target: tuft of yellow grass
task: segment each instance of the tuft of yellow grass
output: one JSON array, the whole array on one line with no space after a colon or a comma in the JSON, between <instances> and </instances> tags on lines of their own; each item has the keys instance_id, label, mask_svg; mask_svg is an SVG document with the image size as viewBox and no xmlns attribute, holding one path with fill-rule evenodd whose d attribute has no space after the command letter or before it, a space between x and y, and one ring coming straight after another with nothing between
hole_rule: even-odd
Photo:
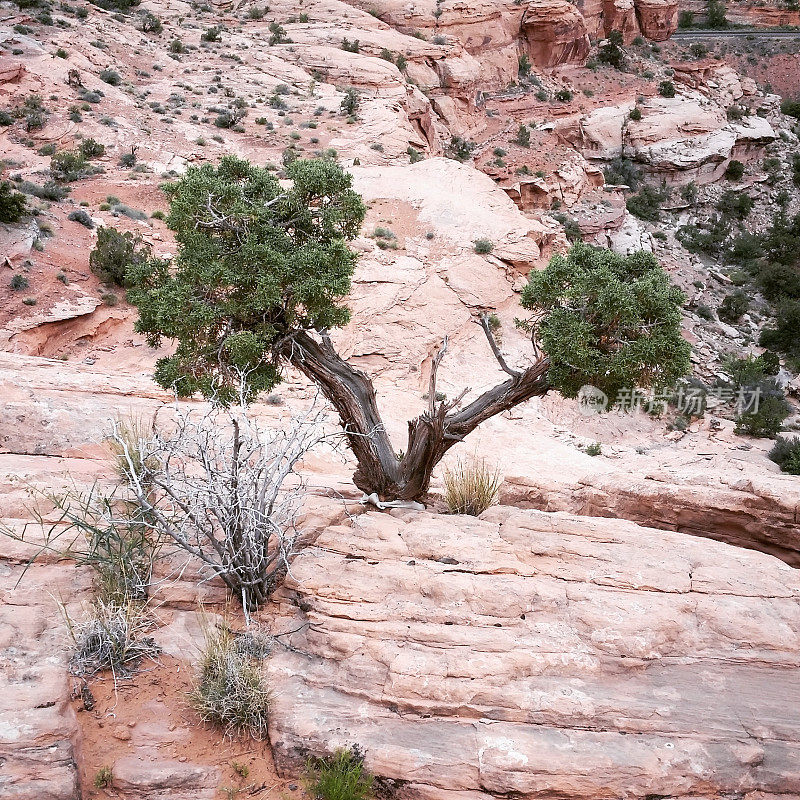
<instances>
[{"instance_id":1,"label":"tuft of yellow grass","mask_svg":"<svg viewBox=\"0 0 800 800\"><path fill-rule=\"evenodd\" d=\"M454 467L446 467L443 474L446 502L450 513L477 516L497 502L497 496L502 480L497 470L491 470L483 460L466 462L459 461Z\"/></svg>"}]
</instances>

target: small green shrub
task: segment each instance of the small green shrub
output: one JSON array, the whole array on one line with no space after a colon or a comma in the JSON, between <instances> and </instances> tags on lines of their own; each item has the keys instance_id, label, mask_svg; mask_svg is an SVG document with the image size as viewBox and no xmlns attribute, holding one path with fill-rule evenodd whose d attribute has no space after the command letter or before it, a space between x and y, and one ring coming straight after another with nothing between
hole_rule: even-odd
<instances>
[{"instance_id":1,"label":"small green shrub","mask_svg":"<svg viewBox=\"0 0 800 800\"><path fill-rule=\"evenodd\" d=\"M214 26L204 31L201 35L201 41L206 42L219 42L221 39L221 35L224 29L220 26Z\"/></svg>"},{"instance_id":2,"label":"small green shrub","mask_svg":"<svg viewBox=\"0 0 800 800\"><path fill-rule=\"evenodd\" d=\"M676 92L674 84L668 80L664 80L659 85L659 94L663 97L667 98L671 98L675 97Z\"/></svg>"},{"instance_id":3,"label":"small green shrub","mask_svg":"<svg viewBox=\"0 0 800 800\"><path fill-rule=\"evenodd\" d=\"M587 455L592 456L597 456L602 454L602 448L599 442L595 442L587 446L584 451Z\"/></svg>"},{"instance_id":4,"label":"small green shrub","mask_svg":"<svg viewBox=\"0 0 800 800\"><path fill-rule=\"evenodd\" d=\"M629 114L629 119L633 121L639 121L642 117L642 112L638 106L632 109Z\"/></svg>"},{"instance_id":5,"label":"small green shrub","mask_svg":"<svg viewBox=\"0 0 800 800\"><path fill-rule=\"evenodd\" d=\"M0 181L0 223L12 224L17 222L24 216L26 209L26 200L24 195L14 190L14 185L7 181Z\"/></svg>"},{"instance_id":6,"label":"small green shrub","mask_svg":"<svg viewBox=\"0 0 800 800\"><path fill-rule=\"evenodd\" d=\"M364 769L364 754L356 745L345 749L338 750L330 757L309 759L306 765L305 783L307 792L315 800L367 800L373 796L373 777Z\"/></svg>"},{"instance_id":7,"label":"small green shrub","mask_svg":"<svg viewBox=\"0 0 800 800\"><path fill-rule=\"evenodd\" d=\"M749 305L749 299L746 293L741 290L737 290L724 298L718 310L718 315L721 320L728 323L733 323L737 321L747 312Z\"/></svg>"},{"instance_id":8,"label":"small green shrub","mask_svg":"<svg viewBox=\"0 0 800 800\"><path fill-rule=\"evenodd\" d=\"M743 177L745 170L744 164L740 161L734 159L729 162L724 174L726 179L733 181L738 181Z\"/></svg>"},{"instance_id":9,"label":"small green shrub","mask_svg":"<svg viewBox=\"0 0 800 800\"><path fill-rule=\"evenodd\" d=\"M89 256L90 269L103 283L120 286L127 286L126 274L128 269L133 266L138 266L147 261L151 255L149 247L143 243L141 237L128 232L123 233L112 227L103 227L98 230L97 244Z\"/></svg>"},{"instance_id":10,"label":"small green shrub","mask_svg":"<svg viewBox=\"0 0 800 800\"><path fill-rule=\"evenodd\" d=\"M767 456L780 467L781 471L793 475L800 475L800 437L796 436L792 437L778 438Z\"/></svg>"},{"instance_id":11,"label":"small green shrub","mask_svg":"<svg viewBox=\"0 0 800 800\"><path fill-rule=\"evenodd\" d=\"M139 29L146 33L151 33L160 34L163 30L163 26L159 18L150 12L147 12L142 18Z\"/></svg>"},{"instance_id":12,"label":"small green shrub","mask_svg":"<svg viewBox=\"0 0 800 800\"><path fill-rule=\"evenodd\" d=\"M90 229L94 229L94 224L90 216L82 208L74 211L69 214L68 219L71 221L77 222L82 225Z\"/></svg>"},{"instance_id":13,"label":"small green shrub","mask_svg":"<svg viewBox=\"0 0 800 800\"><path fill-rule=\"evenodd\" d=\"M29 288L29 283L26 277L20 274L15 274L11 279L10 284L10 288L15 291L20 291Z\"/></svg>"},{"instance_id":14,"label":"small green shrub","mask_svg":"<svg viewBox=\"0 0 800 800\"><path fill-rule=\"evenodd\" d=\"M474 241L474 251L478 254L488 254L492 251L494 246L492 242L485 238L481 238Z\"/></svg>"},{"instance_id":15,"label":"small green shrub","mask_svg":"<svg viewBox=\"0 0 800 800\"><path fill-rule=\"evenodd\" d=\"M61 151L52 156L50 164L50 172L53 179L58 182L73 182L90 174L91 169L85 157L79 151Z\"/></svg>"},{"instance_id":16,"label":"small green shrub","mask_svg":"<svg viewBox=\"0 0 800 800\"><path fill-rule=\"evenodd\" d=\"M111 766L104 766L99 769L95 775L93 783L95 788L100 789L110 788L113 783L113 774Z\"/></svg>"},{"instance_id":17,"label":"small green shrub","mask_svg":"<svg viewBox=\"0 0 800 800\"><path fill-rule=\"evenodd\" d=\"M105 154L105 146L102 144L97 142L92 138L88 138L81 141L78 151L83 158L89 160L101 157Z\"/></svg>"},{"instance_id":18,"label":"small green shrub","mask_svg":"<svg viewBox=\"0 0 800 800\"><path fill-rule=\"evenodd\" d=\"M121 77L117 71L107 68L100 72L99 77L103 82L113 86L118 86L121 82Z\"/></svg>"},{"instance_id":19,"label":"small green shrub","mask_svg":"<svg viewBox=\"0 0 800 800\"><path fill-rule=\"evenodd\" d=\"M659 220L661 215L661 205L668 197L668 190L664 187L658 189L649 185L643 185L638 194L631 196L626 203L627 210L632 214L637 217L644 220L654 222Z\"/></svg>"},{"instance_id":20,"label":"small green shrub","mask_svg":"<svg viewBox=\"0 0 800 800\"><path fill-rule=\"evenodd\" d=\"M781 103L780 109L783 114L794 117L796 119L800 119L800 99L794 99L786 98Z\"/></svg>"}]
</instances>

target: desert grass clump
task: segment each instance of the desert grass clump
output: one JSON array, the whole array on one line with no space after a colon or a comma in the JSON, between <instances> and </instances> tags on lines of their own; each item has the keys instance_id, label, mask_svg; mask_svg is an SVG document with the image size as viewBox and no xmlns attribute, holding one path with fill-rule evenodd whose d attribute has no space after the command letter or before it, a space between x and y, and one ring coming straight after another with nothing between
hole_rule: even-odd
<instances>
[{"instance_id":1,"label":"desert grass clump","mask_svg":"<svg viewBox=\"0 0 800 800\"><path fill-rule=\"evenodd\" d=\"M191 704L202 720L222 727L227 735L248 734L257 739L263 739L267 734L268 712L271 698L268 688L264 685L259 659L237 647L237 636L229 628L207 628L204 647L200 660L200 672L195 686L189 696Z\"/></svg>"},{"instance_id":2,"label":"desert grass clump","mask_svg":"<svg viewBox=\"0 0 800 800\"><path fill-rule=\"evenodd\" d=\"M73 675L92 676L104 670L111 670L115 678L128 676L143 658L155 659L161 649L148 634L154 625L152 618L143 606L132 601L121 603L107 602L97 598L92 605L91 612L86 620L76 623L67 617L68 628L76 647L70 662L70 668Z\"/></svg>"},{"instance_id":3,"label":"desert grass clump","mask_svg":"<svg viewBox=\"0 0 800 800\"><path fill-rule=\"evenodd\" d=\"M308 793L317 800L366 800L373 796L373 776L364 769L364 753L356 744L348 748L338 750L330 757L309 759L306 765L306 775L305 782Z\"/></svg>"},{"instance_id":4,"label":"desert grass clump","mask_svg":"<svg viewBox=\"0 0 800 800\"><path fill-rule=\"evenodd\" d=\"M497 471L489 468L483 460L468 463L460 462L454 467L446 467L443 476L445 492L445 500L450 513L477 516L495 503L502 480Z\"/></svg>"}]
</instances>

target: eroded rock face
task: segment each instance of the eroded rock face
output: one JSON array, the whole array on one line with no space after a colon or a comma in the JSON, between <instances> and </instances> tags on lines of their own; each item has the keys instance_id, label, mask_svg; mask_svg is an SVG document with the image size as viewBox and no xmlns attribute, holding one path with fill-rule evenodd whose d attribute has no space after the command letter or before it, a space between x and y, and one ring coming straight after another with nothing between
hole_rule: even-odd
<instances>
[{"instance_id":1,"label":"eroded rock face","mask_svg":"<svg viewBox=\"0 0 800 800\"><path fill-rule=\"evenodd\" d=\"M270 736L280 768L296 771L306 752L322 753L357 741L366 748L368 767L379 775L405 781L405 796L432 798L497 796L587 798L668 796L672 798L787 797L800 793L800 713L787 699L800 691L800 579L797 572L768 556L622 522L499 508L486 512L481 520L409 512L363 515L351 526L333 527L295 561L275 630L301 629L271 661L270 676L275 693Z\"/></svg>"},{"instance_id":2,"label":"eroded rock face","mask_svg":"<svg viewBox=\"0 0 800 800\"><path fill-rule=\"evenodd\" d=\"M676 73L676 78L699 88L683 89L674 98L654 97L639 105L641 119L635 121L628 118L634 102L601 107L581 117L565 118L556 124L557 133L588 159L605 161L624 155L660 178L672 183L705 183L718 180L732 158L747 160L761 156L765 146L778 137L766 118L751 114L739 122L729 122L725 110L748 90L731 70L723 68L702 79L693 71Z\"/></svg>"},{"instance_id":3,"label":"eroded rock face","mask_svg":"<svg viewBox=\"0 0 800 800\"><path fill-rule=\"evenodd\" d=\"M678 10L678 3L673 0L635 0L636 16L641 34L648 38L657 41L665 41L677 30Z\"/></svg>"},{"instance_id":4,"label":"eroded rock face","mask_svg":"<svg viewBox=\"0 0 800 800\"><path fill-rule=\"evenodd\" d=\"M544 68L567 63L584 63L589 52L590 45L585 22L579 11L566 0L529 0L521 24L521 45L533 63Z\"/></svg>"}]
</instances>

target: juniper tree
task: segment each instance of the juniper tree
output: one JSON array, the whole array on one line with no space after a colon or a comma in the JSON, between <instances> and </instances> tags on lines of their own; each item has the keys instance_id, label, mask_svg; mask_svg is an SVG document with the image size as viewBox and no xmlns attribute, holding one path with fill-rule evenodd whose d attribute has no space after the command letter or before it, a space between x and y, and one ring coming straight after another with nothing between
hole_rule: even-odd
<instances>
[{"instance_id":1,"label":"juniper tree","mask_svg":"<svg viewBox=\"0 0 800 800\"><path fill-rule=\"evenodd\" d=\"M477 318L505 379L465 404L466 390L453 400L442 399L436 390L437 372L447 348L447 339L431 361L427 410L408 423L408 439L401 453L394 450L382 419L371 379L338 355L328 331L346 324L351 316L345 303L357 257L346 243L357 235L366 213L363 201L352 189L352 179L332 160L296 160L285 167L289 185L284 188L270 172L228 155L219 164L194 167L167 189L171 202L167 222L176 235L177 253L172 263L155 260L131 267L126 277L131 301L139 307L138 329L155 346L165 337L178 342L174 355L158 360L155 375L157 382L185 397L199 392L224 404L241 398L247 403L278 384L288 363L320 387L337 412L358 465L352 479L359 488L384 500L416 500L426 493L432 472L446 452L487 419L554 388L573 398L584 384L592 384L612 397L623 387L666 387L689 369L689 347L680 335L681 292L672 285L652 254L639 253L626 257L578 243L564 256L555 256L545 270L532 273L521 302L531 315L522 325L531 336L532 359L519 369L507 364L494 337L489 316Z\"/></svg>"}]
</instances>

